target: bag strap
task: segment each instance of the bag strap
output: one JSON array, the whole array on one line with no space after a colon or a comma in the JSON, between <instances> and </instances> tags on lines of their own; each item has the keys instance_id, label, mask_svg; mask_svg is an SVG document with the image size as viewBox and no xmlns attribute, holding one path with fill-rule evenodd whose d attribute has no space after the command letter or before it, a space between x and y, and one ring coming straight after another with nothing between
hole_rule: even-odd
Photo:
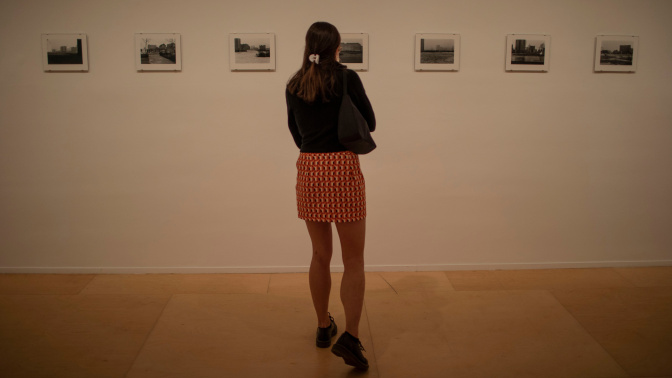
<instances>
[{"instance_id":1,"label":"bag strap","mask_svg":"<svg viewBox=\"0 0 672 378\"><path fill-rule=\"evenodd\" d=\"M344 69L343 72L343 97L348 94L347 89L347 69Z\"/></svg>"}]
</instances>

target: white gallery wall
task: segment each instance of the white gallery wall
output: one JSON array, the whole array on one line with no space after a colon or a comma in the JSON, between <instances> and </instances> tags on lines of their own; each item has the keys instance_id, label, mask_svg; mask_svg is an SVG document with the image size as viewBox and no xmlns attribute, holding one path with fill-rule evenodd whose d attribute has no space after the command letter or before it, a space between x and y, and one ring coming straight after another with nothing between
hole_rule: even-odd
<instances>
[{"instance_id":1,"label":"white gallery wall","mask_svg":"<svg viewBox=\"0 0 672 378\"><path fill-rule=\"evenodd\" d=\"M496 0L341 1L213 0L2 0L0 10L0 272L306 272L312 251L305 226L296 216L294 185L298 152L287 128L284 87L288 78L300 66L306 29L316 20L330 21L344 33L369 33L369 71L360 73L378 119L377 150L361 158L368 189L366 270L413 270L660 265L672 265L672 28L672 1ZM182 72L136 72L134 57L134 32L172 32L182 34ZM90 71L86 73L46 73L42 67L41 33L87 33ZM228 33L267 33L276 33L277 69L273 72L230 72ZM415 33L460 33L461 59L459 72L415 72L413 68ZM505 72L506 34L551 34L549 73ZM636 73L593 73L595 36L599 34L639 35L639 59ZM336 243L333 266L342 266Z\"/></svg>"}]
</instances>

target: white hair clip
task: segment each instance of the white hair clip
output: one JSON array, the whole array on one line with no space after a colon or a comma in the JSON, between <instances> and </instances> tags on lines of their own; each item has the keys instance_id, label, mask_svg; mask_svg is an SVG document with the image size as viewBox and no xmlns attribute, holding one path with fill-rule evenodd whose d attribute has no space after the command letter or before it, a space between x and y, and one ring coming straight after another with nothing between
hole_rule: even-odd
<instances>
[{"instance_id":1,"label":"white hair clip","mask_svg":"<svg viewBox=\"0 0 672 378\"><path fill-rule=\"evenodd\" d=\"M319 64L319 54L313 54L309 55L309 61L316 64Z\"/></svg>"}]
</instances>

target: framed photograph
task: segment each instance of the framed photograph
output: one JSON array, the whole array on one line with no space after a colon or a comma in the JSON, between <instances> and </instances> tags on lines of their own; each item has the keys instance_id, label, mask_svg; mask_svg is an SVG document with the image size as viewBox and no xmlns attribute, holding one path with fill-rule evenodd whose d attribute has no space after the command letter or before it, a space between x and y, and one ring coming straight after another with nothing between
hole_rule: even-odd
<instances>
[{"instance_id":1,"label":"framed photograph","mask_svg":"<svg viewBox=\"0 0 672 378\"><path fill-rule=\"evenodd\" d=\"M345 65L350 69L357 71L368 71L368 54L369 50L368 39L369 41L368 34L362 33L341 33L341 51L339 55L340 62Z\"/></svg>"},{"instance_id":2,"label":"framed photograph","mask_svg":"<svg viewBox=\"0 0 672 378\"><path fill-rule=\"evenodd\" d=\"M87 38L86 34L42 34L43 58L43 67L44 71L89 71L88 60Z\"/></svg>"},{"instance_id":3,"label":"framed photograph","mask_svg":"<svg viewBox=\"0 0 672 378\"><path fill-rule=\"evenodd\" d=\"M638 41L638 36L597 35L596 39L595 52L594 71L599 72L635 72L637 65Z\"/></svg>"},{"instance_id":4,"label":"framed photograph","mask_svg":"<svg viewBox=\"0 0 672 378\"><path fill-rule=\"evenodd\" d=\"M550 35L516 34L511 34L507 36L506 67L506 71L540 71L545 72L549 70L550 62L550 44L551 40Z\"/></svg>"},{"instance_id":5,"label":"framed photograph","mask_svg":"<svg viewBox=\"0 0 672 378\"><path fill-rule=\"evenodd\" d=\"M180 34L174 33L135 33L135 53L136 69L139 71L182 71Z\"/></svg>"},{"instance_id":6,"label":"framed photograph","mask_svg":"<svg viewBox=\"0 0 672 378\"><path fill-rule=\"evenodd\" d=\"M230 34L230 67L232 71L244 70L271 71L275 70L275 56L276 58L275 34L271 33L250 33L246 34L236 33Z\"/></svg>"},{"instance_id":7,"label":"framed photograph","mask_svg":"<svg viewBox=\"0 0 672 378\"><path fill-rule=\"evenodd\" d=\"M460 45L460 34L416 34L415 49L415 71L459 71Z\"/></svg>"}]
</instances>

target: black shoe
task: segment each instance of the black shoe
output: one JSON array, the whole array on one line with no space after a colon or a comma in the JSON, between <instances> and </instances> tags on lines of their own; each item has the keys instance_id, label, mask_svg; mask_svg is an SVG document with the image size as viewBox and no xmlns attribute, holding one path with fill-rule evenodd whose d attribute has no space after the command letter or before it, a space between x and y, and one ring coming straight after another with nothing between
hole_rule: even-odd
<instances>
[{"instance_id":1,"label":"black shoe","mask_svg":"<svg viewBox=\"0 0 672 378\"><path fill-rule=\"evenodd\" d=\"M344 332L339 338L332 348L332 353L343 358L346 364L354 367L359 370L367 370L369 367L368 360L363 356L362 351L365 351L359 339L346 332Z\"/></svg>"},{"instance_id":2,"label":"black shoe","mask_svg":"<svg viewBox=\"0 0 672 378\"><path fill-rule=\"evenodd\" d=\"M329 318L331 323L329 327L323 328L318 327L317 333L316 342L317 347L324 348L328 348L331 344L331 340L337 333L337 327L334 321L334 319L329 313Z\"/></svg>"}]
</instances>

